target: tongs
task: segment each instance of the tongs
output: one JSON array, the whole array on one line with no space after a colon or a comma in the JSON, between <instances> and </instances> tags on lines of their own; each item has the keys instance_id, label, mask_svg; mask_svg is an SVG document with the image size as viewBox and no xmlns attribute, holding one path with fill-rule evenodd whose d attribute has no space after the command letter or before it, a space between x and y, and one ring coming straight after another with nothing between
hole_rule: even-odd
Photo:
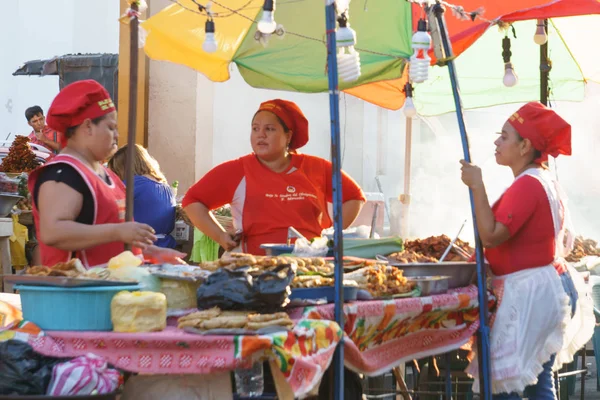
<instances>
[{"instance_id":1,"label":"tongs","mask_svg":"<svg viewBox=\"0 0 600 400\"><path fill-rule=\"evenodd\" d=\"M459 247L455 245L455 243L463 229L466 224L467 220L465 219L460 228L458 232L454 238L450 243L441 257L438 262L441 263L446 257L452 248L459 248ZM464 257L464 254L459 254Z\"/></svg>"}]
</instances>

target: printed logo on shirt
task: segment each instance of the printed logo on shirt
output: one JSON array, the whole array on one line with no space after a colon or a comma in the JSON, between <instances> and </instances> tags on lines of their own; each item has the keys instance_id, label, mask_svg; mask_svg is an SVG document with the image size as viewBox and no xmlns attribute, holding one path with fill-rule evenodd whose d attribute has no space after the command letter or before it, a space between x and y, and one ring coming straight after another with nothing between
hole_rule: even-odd
<instances>
[{"instance_id":1,"label":"printed logo on shirt","mask_svg":"<svg viewBox=\"0 0 600 400\"><path fill-rule=\"evenodd\" d=\"M286 191L289 193L294 193L296 192L296 188L295 187L290 185L290 187L289 185L286 189Z\"/></svg>"},{"instance_id":2,"label":"printed logo on shirt","mask_svg":"<svg viewBox=\"0 0 600 400\"><path fill-rule=\"evenodd\" d=\"M116 200L116 202L118 209L118 217L121 222L125 221L126 206L126 202L125 199L118 199L120 200Z\"/></svg>"}]
</instances>

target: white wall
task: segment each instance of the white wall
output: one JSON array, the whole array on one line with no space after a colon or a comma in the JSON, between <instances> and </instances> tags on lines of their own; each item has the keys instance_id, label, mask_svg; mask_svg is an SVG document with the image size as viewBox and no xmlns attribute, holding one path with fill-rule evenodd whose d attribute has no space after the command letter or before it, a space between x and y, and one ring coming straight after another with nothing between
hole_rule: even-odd
<instances>
[{"instance_id":1,"label":"white wall","mask_svg":"<svg viewBox=\"0 0 600 400\"><path fill-rule=\"evenodd\" d=\"M38 59L46 59L72 53L118 53L119 43L119 0L12 0L2 2L2 11L0 15L0 48L2 52L0 66L0 140L4 140L10 134L27 134L31 131L23 115L26 108L33 105L39 105L46 111L52 100L59 90L58 76L36 77L12 76L13 72L26 61Z\"/></svg>"}]
</instances>

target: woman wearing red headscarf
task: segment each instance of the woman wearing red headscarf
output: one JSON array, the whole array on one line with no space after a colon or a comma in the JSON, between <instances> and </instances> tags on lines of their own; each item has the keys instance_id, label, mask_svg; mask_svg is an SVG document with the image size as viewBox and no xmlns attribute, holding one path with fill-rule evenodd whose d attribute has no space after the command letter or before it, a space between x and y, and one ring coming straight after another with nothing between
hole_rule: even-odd
<instances>
[{"instance_id":1,"label":"woman wearing red headscarf","mask_svg":"<svg viewBox=\"0 0 600 400\"><path fill-rule=\"evenodd\" d=\"M569 220L566 197L545 166L548 156L571 155L571 126L553 111L538 102L526 104L508 119L495 143L497 164L510 167L516 180L494 205L490 206L479 168L462 160L462 181L472 189L478 229L493 276L493 287L499 299L499 305L495 314L491 334L493 392L495 399L521 399L520 394L525 388L525 395L530 399L556 399L552 370L558 352L558 364L570 359L590 329L582 329L580 337L571 337L566 328L581 301L577 288L582 281L577 272L568 268L564 258L572 249L572 230L568 229ZM477 365L471 364L470 372L477 376Z\"/></svg>"},{"instance_id":2,"label":"woman wearing red headscarf","mask_svg":"<svg viewBox=\"0 0 600 400\"><path fill-rule=\"evenodd\" d=\"M309 239L320 236L323 229L330 227L332 223L328 213L327 204L332 201L332 167L329 161L309 155L299 154L295 152L309 141L308 121L296 103L283 100L272 100L261 104L252 120L250 140L253 153L236 160L223 163L210 171L187 192L182 204L188 216L197 228L229 251L239 245L213 218L209 211L230 203L235 228L242 231L241 251L258 255L265 254L259 245L267 243L286 243L288 227L293 227ZM366 198L360 188L348 175L342 174L343 196L343 224L346 228L355 220Z\"/></svg>"},{"instance_id":3,"label":"woman wearing red headscarf","mask_svg":"<svg viewBox=\"0 0 600 400\"><path fill-rule=\"evenodd\" d=\"M57 95L48 111L47 123L50 128L65 134L61 136L62 152L50 162L32 172L28 185L33 197L33 214L40 246L42 264L50 267L75 257L79 258L85 267L105 266L110 259L124 251L124 243L133 245L135 254L143 250L145 255L159 261L176 262L184 254L168 249L161 249L151 245L156 240L153 229L149 225L133 222L125 222L125 188L121 180L101 164L117 150L117 122L116 109L107 91L97 81L85 80L69 84Z\"/></svg>"}]
</instances>

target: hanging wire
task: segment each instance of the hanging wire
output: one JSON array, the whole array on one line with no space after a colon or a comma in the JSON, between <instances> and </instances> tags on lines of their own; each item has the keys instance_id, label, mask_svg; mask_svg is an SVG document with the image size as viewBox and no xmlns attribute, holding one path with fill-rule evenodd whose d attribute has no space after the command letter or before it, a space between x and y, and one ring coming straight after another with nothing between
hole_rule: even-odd
<instances>
[{"instance_id":1,"label":"hanging wire","mask_svg":"<svg viewBox=\"0 0 600 400\"><path fill-rule=\"evenodd\" d=\"M212 16L215 18L222 18L229 17L233 15L237 15L254 23L258 22L250 17L241 13L241 11L258 8L256 7L247 7L247 5L251 4L253 0L251 0L244 6L237 9L232 9L217 1L213 0L210 2L229 11L229 13L216 13L212 12ZM197 0L191 0L200 7L198 11L183 4L177 0L169 0L173 3L177 4L186 10L197 14L206 16L206 7L198 2ZM355 47L356 50L362 52L401 60L405 60L407 58L400 56L386 53L378 52L366 49ZM304 39L322 43L324 45L326 45L326 40L309 36L294 32L286 31L285 34L297 37ZM278 5L298 2L306 0L291 0L286 2L277 2Z\"/></svg>"}]
</instances>

